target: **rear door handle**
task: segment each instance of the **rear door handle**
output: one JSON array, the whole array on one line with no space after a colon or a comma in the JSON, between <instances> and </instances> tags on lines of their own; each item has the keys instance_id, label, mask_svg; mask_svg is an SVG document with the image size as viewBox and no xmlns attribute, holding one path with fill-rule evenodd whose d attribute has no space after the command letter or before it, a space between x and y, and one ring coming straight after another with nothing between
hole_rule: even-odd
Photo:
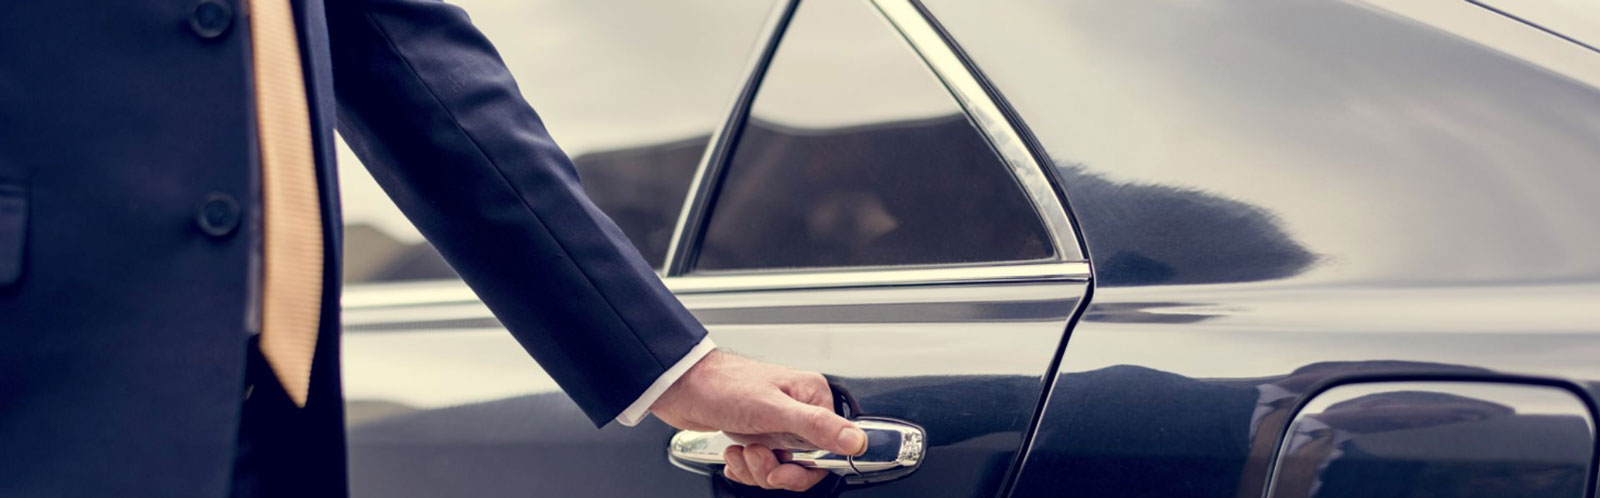
<instances>
[{"instance_id":1,"label":"rear door handle","mask_svg":"<svg viewBox=\"0 0 1600 498\"><path fill-rule=\"evenodd\" d=\"M822 450L792 449L780 453L780 460L809 468L823 469L842 476L847 484L875 483L899 478L911 473L919 467L926 454L926 435L924 429L912 423L891 418L862 416L853 421L867 434L868 448L862 456L839 455ZM669 444L669 459L674 465L689 471L710 476L725 463L722 456L724 449L739 442L720 432L685 431L676 434Z\"/></svg>"}]
</instances>

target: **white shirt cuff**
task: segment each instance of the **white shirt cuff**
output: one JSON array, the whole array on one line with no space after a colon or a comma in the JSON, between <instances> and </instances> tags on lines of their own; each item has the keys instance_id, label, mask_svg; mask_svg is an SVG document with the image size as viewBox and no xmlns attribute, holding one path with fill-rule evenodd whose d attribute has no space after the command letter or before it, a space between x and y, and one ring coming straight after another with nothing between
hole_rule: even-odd
<instances>
[{"instance_id":1,"label":"white shirt cuff","mask_svg":"<svg viewBox=\"0 0 1600 498\"><path fill-rule=\"evenodd\" d=\"M716 347L710 338L706 337L675 364L654 381L645 392L623 411L615 420L622 425L630 427L635 426L642 421L649 415L649 409L658 398L662 395L683 375Z\"/></svg>"}]
</instances>

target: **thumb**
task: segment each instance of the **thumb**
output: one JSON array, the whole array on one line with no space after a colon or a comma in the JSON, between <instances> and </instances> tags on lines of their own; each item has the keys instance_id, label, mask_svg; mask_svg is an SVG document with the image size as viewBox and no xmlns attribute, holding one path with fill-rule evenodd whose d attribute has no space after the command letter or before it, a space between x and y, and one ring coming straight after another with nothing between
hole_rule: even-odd
<instances>
[{"instance_id":1,"label":"thumb","mask_svg":"<svg viewBox=\"0 0 1600 498\"><path fill-rule=\"evenodd\" d=\"M849 421L824 408L790 399L783 405L782 414L779 419L783 426L776 432L789 432L797 435L819 448L838 454L851 455L859 455L865 452L867 445L866 434Z\"/></svg>"}]
</instances>

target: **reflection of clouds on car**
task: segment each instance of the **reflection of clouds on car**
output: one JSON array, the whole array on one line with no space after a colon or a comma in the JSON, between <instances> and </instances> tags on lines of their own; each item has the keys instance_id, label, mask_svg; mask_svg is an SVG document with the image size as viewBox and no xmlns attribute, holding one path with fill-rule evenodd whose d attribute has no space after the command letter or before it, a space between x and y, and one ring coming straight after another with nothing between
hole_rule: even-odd
<instances>
[{"instance_id":1,"label":"reflection of clouds on car","mask_svg":"<svg viewBox=\"0 0 1600 498\"><path fill-rule=\"evenodd\" d=\"M359 223L346 225L342 242L345 253L361 256L346 259L342 267L342 278L346 284L424 280L453 279L459 278L434 247L426 241L408 243L397 239L381 228L370 224Z\"/></svg>"},{"instance_id":2,"label":"reflection of clouds on car","mask_svg":"<svg viewBox=\"0 0 1600 498\"><path fill-rule=\"evenodd\" d=\"M1260 207L1197 190L1150 184L1116 183L1086 172L1082 166L1069 164L1057 167L1095 264L1095 277L1100 285L1191 284L1267 280L1292 276L1308 269L1319 259L1280 227L1278 218Z\"/></svg>"},{"instance_id":3,"label":"reflection of clouds on car","mask_svg":"<svg viewBox=\"0 0 1600 498\"><path fill-rule=\"evenodd\" d=\"M1422 391L1390 391L1371 394L1335 403L1319 413L1302 413L1284 436L1284 450L1279 459L1273 497L1348 496L1379 496L1385 490L1392 492L1404 490L1395 483L1415 483L1428 461L1408 461L1372 455L1355 444L1365 434L1383 435L1456 423L1477 421L1513 415L1516 411L1509 406L1474 398L1446 393ZM1449 460L1453 452L1442 451L1430 460ZM1423 446L1433 441L1414 441L1413 446Z\"/></svg>"},{"instance_id":4,"label":"reflection of clouds on car","mask_svg":"<svg viewBox=\"0 0 1600 498\"><path fill-rule=\"evenodd\" d=\"M1427 427L1452 423L1486 420L1490 418L1513 415L1516 411L1510 406L1453 394L1423 391L1395 391L1371 394L1333 404L1315 417L1333 429L1358 434Z\"/></svg>"},{"instance_id":5,"label":"reflection of clouds on car","mask_svg":"<svg viewBox=\"0 0 1600 498\"><path fill-rule=\"evenodd\" d=\"M1039 259L1048 255L1047 240L1029 206L990 149L962 116L941 117L827 129L796 128L753 119L744 133L714 209L698 268L705 269L854 266ZM1089 173L1075 164L1057 168L1089 245L1099 285L1190 284L1265 280L1294 276L1312 267L1319 259L1280 227L1278 218L1259 207L1200 191L1159 185L1117 183ZM650 262L663 261L678 212L706 138L696 138L586 154L575 159L587 193L623 230ZM422 244L378 263L385 269L359 281L454 277L431 249ZM392 252L366 246L353 249L375 256ZM354 229L350 244L364 244L365 237Z\"/></svg>"},{"instance_id":6,"label":"reflection of clouds on car","mask_svg":"<svg viewBox=\"0 0 1600 498\"><path fill-rule=\"evenodd\" d=\"M1039 258L1047 254L1043 232L1020 229L1028 223L960 223L979 214L994 220L1031 220L1035 217L990 151L962 116L943 117L829 129L796 128L752 119L738 149L740 168L728 173L699 264L703 270L758 266L823 267L917 262L934 263ZM1099 285L1188 284L1262 280L1289 277L1311 268L1319 259L1280 228L1278 218L1256 206L1199 191L1158 185L1116 183L1088 173L1076 164L1057 168L1091 249ZM703 136L678 141L586 154L574 160L590 196L619 225L648 260L659 263L664 257L677 213L705 140ZM418 255L404 262L395 259L386 273L449 278L448 267Z\"/></svg>"},{"instance_id":7,"label":"reflection of clouds on car","mask_svg":"<svg viewBox=\"0 0 1600 498\"><path fill-rule=\"evenodd\" d=\"M587 153L573 158L588 197L618 225L648 262L658 267L663 264L672 233L698 163L710 138L703 135L675 141Z\"/></svg>"},{"instance_id":8,"label":"reflection of clouds on car","mask_svg":"<svg viewBox=\"0 0 1600 498\"><path fill-rule=\"evenodd\" d=\"M648 262L658 267L663 263L679 210L686 196L690 181L709 137L699 136L675 141L583 154L572 159L586 193L593 202L615 222ZM356 283L451 279L459 278L434 248L426 241L408 243L398 240L376 225L353 223L346 226L345 253L361 256L347 259L344 269L344 282Z\"/></svg>"},{"instance_id":9,"label":"reflection of clouds on car","mask_svg":"<svg viewBox=\"0 0 1600 498\"><path fill-rule=\"evenodd\" d=\"M1050 425L1040 427L1040 438L1057 438L1057 432L1071 434L1066 443L1033 454L1031 463L1070 477L1078 494L1088 496L1262 496L1268 468L1278 464L1274 497L1327 497L1420 496L1407 493L1449 490L1441 496L1570 496L1583 485L1591 440L1584 417L1571 414L1520 413L1500 397L1517 387L1483 390L1471 382L1455 383L1459 392L1398 388L1343 397L1337 389L1319 390L1327 381L1370 375L1482 376L1491 372L1480 368L1440 363L1383 360L1312 363L1287 375L1248 379L1199 379L1127 364L1060 376L1053 395L1085 409L1068 409L1054 414ZM1324 407L1306 403L1307 398L1324 399L1324 392L1333 400ZM1523 486L1509 494L1507 482Z\"/></svg>"}]
</instances>

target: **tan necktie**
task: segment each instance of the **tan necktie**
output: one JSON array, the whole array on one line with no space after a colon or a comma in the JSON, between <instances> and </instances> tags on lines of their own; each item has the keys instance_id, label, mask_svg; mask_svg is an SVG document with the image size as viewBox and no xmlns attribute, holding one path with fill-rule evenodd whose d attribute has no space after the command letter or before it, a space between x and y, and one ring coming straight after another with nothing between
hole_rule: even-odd
<instances>
[{"instance_id":1,"label":"tan necktie","mask_svg":"<svg viewBox=\"0 0 1600 498\"><path fill-rule=\"evenodd\" d=\"M323 252L321 221L307 102L295 29L289 0L252 0L250 16L255 71L254 76L262 172L264 223L262 318L260 349L292 400L302 408L306 401L320 317Z\"/></svg>"}]
</instances>

